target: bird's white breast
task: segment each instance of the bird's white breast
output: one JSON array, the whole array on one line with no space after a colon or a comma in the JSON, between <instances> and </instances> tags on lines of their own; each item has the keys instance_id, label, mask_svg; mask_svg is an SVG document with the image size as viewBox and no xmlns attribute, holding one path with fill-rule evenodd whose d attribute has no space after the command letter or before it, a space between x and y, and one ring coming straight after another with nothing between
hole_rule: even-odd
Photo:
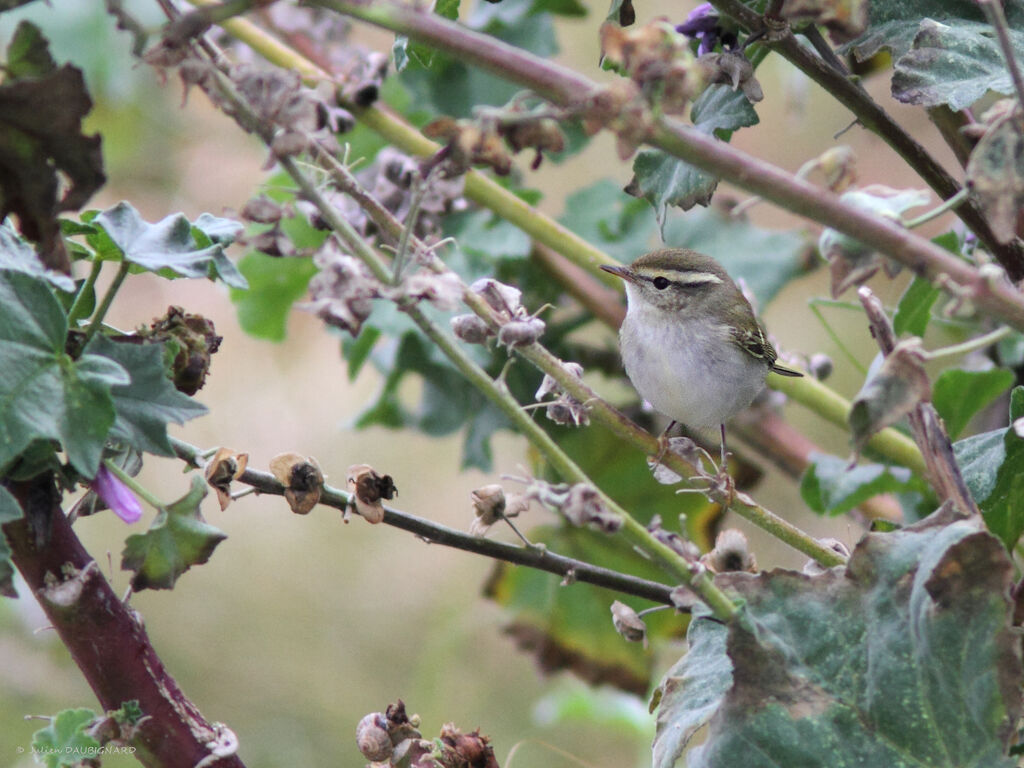
<instances>
[{"instance_id":1,"label":"bird's white breast","mask_svg":"<svg viewBox=\"0 0 1024 768\"><path fill-rule=\"evenodd\" d=\"M630 336L633 342L620 344L626 372L638 393L657 410L672 419L698 429L719 425L749 405L763 387L767 368L764 362L744 352L729 341L729 328L702 318L682 321L676 317L667 318L659 309L632 302L620 332L620 340Z\"/></svg>"}]
</instances>

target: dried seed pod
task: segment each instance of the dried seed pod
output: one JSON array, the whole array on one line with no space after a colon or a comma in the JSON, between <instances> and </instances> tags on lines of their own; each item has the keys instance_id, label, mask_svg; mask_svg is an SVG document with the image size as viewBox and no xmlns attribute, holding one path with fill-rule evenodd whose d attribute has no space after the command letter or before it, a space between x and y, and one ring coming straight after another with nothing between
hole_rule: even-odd
<instances>
[{"instance_id":1,"label":"dried seed pod","mask_svg":"<svg viewBox=\"0 0 1024 768\"><path fill-rule=\"evenodd\" d=\"M596 489L588 485L582 483L571 486L561 511L568 521L574 525L581 526L591 523L595 524L606 533L613 533L619 530L623 523L620 517L607 509L601 496Z\"/></svg>"},{"instance_id":2,"label":"dried seed pod","mask_svg":"<svg viewBox=\"0 0 1024 768\"><path fill-rule=\"evenodd\" d=\"M259 195L259 196L249 199L243 207L240 215L244 220L260 223L276 223L283 217L283 207L265 195Z\"/></svg>"},{"instance_id":3,"label":"dried seed pod","mask_svg":"<svg viewBox=\"0 0 1024 768\"><path fill-rule=\"evenodd\" d=\"M428 271L419 271L404 280L400 290L401 294L417 300L426 300L442 311L452 311L460 305L463 293L463 284L460 277L453 272L449 271L438 274Z\"/></svg>"},{"instance_id":4,"label":"dried seed pod","mask_svg":"<svg viewBox=\"0 0 1024 768\"><path fill-rule=\"evenodd\" d=\"M204 384L211 362L211 357L219 348L222 337L216 334L213 322L201 315L187 313L179 307L170 306L165 316L154 320L149 329L140 331L138 336L148 342L165 342L165 355L172 360L170 375L176 388L187 395L194 395Z\"/></svg>"},{"instance_id":5,"label":"dried seed pod","mask_svg":"<svg viewBox=\"0 0 1024 768\"><path fill-rule=\"evenodd\" d=\"M712 573L721 573L735 571L756 572L756 561L754 556L750 551L746 536L737 529L725 529L719 533L716 538L715 547L700 560Z\"/></svg>"},{"instance_id":6,"label":"dried seed pod","mask_svg":"<svg viewBox=\"0 0 1024 768\"><path fill-rule=\"evenodd\" d=\"M474 490L470 495L476 517L482 525L489 526L500 520L504 513L506 505L506 498L502 487L497 484L490 484Z\"/></svg>"},{"instance_id":7,"label":"dried seed pod","mask_svg":"<svg viewBox=\"0 0 1024 768\"><path fill-rule=\"evenodd\" d=\"M284 495L292 511L298 514L307 514L319 501L324 480L322 472L316 460L311 457L306 458L294 453L282 453L271 459L269 466L272 473L286 488Z\"/></svg>"},{"instance_id":8,"label":"dried seed pod","mask_svg":"<svg viewBox=\"0 0 1024 768\"><path fill-rule=\"evenodd\" d=\"M381 475L368 464L357 464L349 467L347 473L347 487L351 495L350 506L365 519L372 524L377 524L383 521L385 513L381 499L390 500L396 495L397 490L390 475Z\"/></svg>"},{"instance_id":9,"label":"dried seed pod","mask_svg":"<svg viewBox=\"0 0 1024 768\"><path fill-rule=\"evenodd\" d=\"M498 768L498 764L494 755L488 737L481 735L479 729L467 734L462 733L452 722L441 727L440 740L447 754L442 755L441 764L448 765L469 766L473 768Z\"/></svg>"},{"instance_id":10,"label":"dried seed pod","mask_svg":"<svg viewBox=\"0 0 1024 768\"><path fill-rule=\"evenodd\" d=\"M856 156L852 148L845 145L840 145L827 150L818 157L817 162L826 179L826 183L831 190L837 193L846 191L857 179Z\"/></svg>"},{"instance_id":11,"label":"dried seed pod","mask_svg":"<svg viewBox=\"0 0 1024 768\"><path fill-rule=\"evenodd\" d=\"M536 342L544 332L546 325L540 318L531 317L523 320L513 320L506 323L499 328L498 339L499 343L509 347L527 345Z\"/></svg>"},{"instance_id":12,"label":"dried seed pod","mask_svg":"<svg viewBox=\"0 0 1024 768\"><path fill-rule=\"evenodd\" d=\"M244 472L248 462L248 454L239 454L222 446L207 464L204 473L207 483L215 490L222 511L228 507L231 501L230 483Z\"/></svg>"},{"instance_id":13,"label":"dried seed pod","mask_svg":"<svg viewBox=\"0 0 1024 768\"><path fill-rule=\"evenodd\" d=\"M477 316L469 314L452 317L450 321L453 332L456 337L468 343L477 344L484 344L493 334L486 322Z\"/></svg>"},{"instance_id":14,"label":"dried seed pod","mask_svg":"<svg viewBox=\"0 0 1024 768\"><path fill-rule=\"evenodd\" d=\"M813 376L819 380L825 380L830 376L834 368L832 359L827 355L823 353L815 353L810 358L808 362L808 369Z\"/></svg>"},{"instance_id":15,"label":"dried seed pod","mask_svg":"<svg viewBox=\"0 0 1024 768\"><path fill-rule=\"evenodd\" d=\"M699 62L708 83L730 85L735 90L741 90L750 102L758 102L763 100L763 92L759 83L754 74L753 66L743 53L736 51L728 51L721 53L709 53L700 57Z\"/></svg>"},{"instance_id":16,"label":"dried seed pod","mask_svg":"<svg viewBox=\"0 0 1024 768\"><path fill-rule=\"evenodd\" d=\"M616 599L610 607L615 630L625 639L630 642L642 642L645 648L647 647L647 627L635 610Z\"/></svg>"},{"instance_id":17,"label":"dried seed pod","mask_svg":"<svg viewBox=\"0 0 1024 768\"><path fill-rule=\"evenodd\" d=\"M499 312L504 313L511 319L525 313L521 303L522 293L518 288L502 283L492 278L482 278L471 284L470 289L482 296L493 309Z\"/></svg>"},{"instance_id":18,"label":"dried seed pod","mask_svg":"<svg viewBox=\"0 0 1024 768\"><path fill-rule=\"evenodd\" d=\"M393 745L388 730L388 723L384 714L376 712L364 716L357 725L356 732L357 746L364 757L373 762L383 762L388 760L393 751Z\"/></svg>"}]
</instances>

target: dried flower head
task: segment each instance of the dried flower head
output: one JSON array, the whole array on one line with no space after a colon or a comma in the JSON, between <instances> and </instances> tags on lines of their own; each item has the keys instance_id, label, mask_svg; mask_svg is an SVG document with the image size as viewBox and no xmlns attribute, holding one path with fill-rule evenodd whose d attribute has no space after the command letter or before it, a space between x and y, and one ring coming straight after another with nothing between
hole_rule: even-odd
<instances>
[{"instance_id":1,"label":"dried flower head","mask_svg":"<svg viewBox=\"0 0 1024 768\"><path fill-rule=\"evenodd\" d=\"M211 357L218 351L222 338L216 332L213 322L202 315L187 313L179 307L171 306L163 317L155 319L149 329L139 330L138 335L150 343L164 343L166 359L171 359L171 377L176 389L191 396L203 387L211 364Z\"/></svg>"},{"instance_id":2,"label":"dried flower head","mask_svg":"<svg viewBox=\"0 0 1024 768\"><path fill-rule=\"evenodd\" d=\"M625 639L630 642L642 642L644 647L647 648L647 630L646 625L635 610L616 599L610 607L615 630Z\"/></svg>"},{"instance_id":3,"label":"dried flower head","mask_svg":"<svg viewBox=\"0 0 1024 768\"><path fill-rule=\"evenodd\" d=\"M721 573L733 571L756 572L756 561L754 556L750 551L746 536L737 529L725 529L718 534L714 548L700 560L712 573Z\"/></svg>"},{"instance_id":4,"label":"dried flower head","mask_svg":"<svg viewBox=\"0 0 1024 768\"><path fill-rule=\"evenodd\" d=\"M292 511L297 514L308 514L319 501L324 481L324 477L316 460L311 457L303 457L295 453L282 453L271 459L269 466L271 472L285 487L284 495Z\"/></svg>"},{"instance_id":5,"label":"dried flower head","mask_svg":"<svg viewBox=\"0 0 1024 768\"><path fill-rule=\"evenodd\" d=\"M498 342L509 347L532 344L538 340L545 330L545 322L535 317L529 317L522 320L512 320L503 324L498 333Z\"/></svg>"},{"instance_id":6,"label":"dried flower head","mask_svg":"<svg viewBox=\"0 0 1024 768\"><path fill-rule=\"evenodd\" d=\"M556 380L546 373L535 396L539 402L549 395L556 395L556 399L546 407L546 416L556 423L564 425L585 426L589 423L589 417L585 406L563 390ZM570 374L582 380L583 369L580 364L574 362L562 363L564 369Z\"/></svg>"},{"instance_id":7,"label":"dried flower head","mask_svg":"<svg viewBox=\"0 0 1024 768\"><path fill-rule=\"evenodd\" d=\"M831 549L844 557L849 557L850 553L849 548L842 542L834 538L828 537L819 539L819 543ZM803 573L810 576L815 576L824 573L829 569L823 566L816 561L812 559L806 562L802 569Z\"/></svg>"},{"instance_id":8,"label":"dried flower head","mask_svg":"<svg viewBox=\"0 0 1024 768\"><path fill-rule=\"evenodd\" d=\"M491 278L481 278L470 285L472 291L481 295L494 310L506 316L510 319L525 315L525 310L521 305L522 293L519 289Z\"/></svg>"},{"instance_id":9,"label":"dried flower head","mask_svg":"<svg viewBox=\"0 0 1024 768\"><path fill-rule=\"evenodd\" d=\"M494 334L484 320L474 314L465 314L452 317L450 322L454 335L463 341L473 344L484 344Z\"/></svg>"},{"instance_id":10,"label":"dried flower head","mask_svg":"<svg viewBox=\"0 0 1024 768\"><path fill-rule=\"evenodd\" d=\"M370 314L372 307L371 300L381 295L381 285L359 260L328 247L318 252L314 262L320 267L320 271L309 283L310 302L298 305L298 308L313 312L328 324L349 332L352 336L357 336L363 323Z\"/></svg>"},{"instance_id":11,"label":"dried flower head","mask_svg":"<svg viewBox=\"0 0 1024 768\"><path fill-rule=\"evenodd\" d=\"M231 502L230 482L240 477L247 467L248 454L235 452L222 446L207 464L204 473L207 483L215 490L222 511L228 507Z\"/></svg>"},{"instance_id":12,"label":"dried flower head","mask_svg":"<svg viewBox=\"0 0 1024 768\"><path fill-rule=\"evenodd\" d=\"M755 103L763 100L763 91L754 74L753 66L743 53L739 51L728 51L721 53L709 53L700 57L699 62L707 84L722 84L729 85L735 90L741 90L750 102Z\"/></svg>"},{"instance_id":13,"label":"dried flower head","mask_svg":"<svg viewBox=\"0 0 1024 768\"><path fill-rule=\"evenodd\" d=\"M351 495L350 506L365 519L372 524L377 524L383 521L385 514L382 500L391 500L397 494L397 490L390 475L382 475L370 466L366 464L357 464L349 467L347 471L347 486Z\"/></svg>"},{"instance_id":14,"label":"dried flower head","mask_svg":"<svg viewBox=\"0 0 1024 768\"><path fill-rule=\"evenodd\" d=\"M623 522L619 516L607 509L599 492L594 487L580 483L570 487L568 494L561 508L562 513L568 521L574 525L581 526L593 524L606 533L613 533L621 529Z\"/></svg>"}]
</instances>

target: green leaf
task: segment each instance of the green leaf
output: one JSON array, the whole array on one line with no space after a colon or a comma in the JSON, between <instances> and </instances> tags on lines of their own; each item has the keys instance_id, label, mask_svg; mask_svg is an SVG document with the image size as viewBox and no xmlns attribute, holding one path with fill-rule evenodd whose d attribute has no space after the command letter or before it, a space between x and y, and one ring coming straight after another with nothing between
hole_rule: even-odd
<instances>
[{"instance_id":1,"label":"green leaf","mask_svg":"<svg viewBox=\"0 0 1024 768\"><path fill-rule=\"evenodd\" d=\"M400 75L402 81L413 94L412 102L418 108L455 117L469 117L474 107L482 105L503 105L521 90L518 86L502 78L466 64L463 60L437 53L429 70L419 67L407 67ZM477 3L473 13L466 23L471 28L542 57L553 56L558 48L550 13L532 13L533 0L504 0L499 4Z\"/></svg>"},{"instance_id":2,"label":"green leaf","mask_svg":"<svg viewBox=\"0 0 1024 768\"><path fill-rule=\"evenodd\" d=\"M126 443L139 451L173 457L174 452L167 435L167 424L171 422L182 424L186 421L206 413L207 408L176 389L166 374L163 344L145 344L116 343L98 335L89 344L85 351L113 360L129 373L130 383L113 387L111 392L117 416L110 435Z\"/></svg>"},{"instance_id":3,"label":"green leaf","mask_svg":"<svg viewBox=\"0 0 1024 768\"><path fill-rule=\"evenodd\" d=\"M197 230L207 237L211 242L226 246L234 242L244 230L244 226L236 220L212 215L213 214L203 212L195 221L192 226L194 235Z\"/></svg>"},{"instance_id":4,"label":"green leaf","mask_svg":"<svg viewBox=\"0 0 1024 768\"><path fill-rule=\"evenodd\" d=\"M690 211L684 215L672 217L664 229L665 246L690 248L712 256L735 278L742 278L753 293L760 307L765 307L791 279L804 272L811 243L804 234L793 231L772 231L755 226L745 219L735 219L716 209Z\"/></svg>"},{"instance_id":5,"label":"green leaf","mask_svg":"<svg viewBox=\"0 0 1024 768\"><path fill-rule=\"evenodd\" d=\"M66 709L58 713L47 727L35 732L32 741L32 750L37 759L49 768L58 768L78 766L88 758L95 759L99 753L101 744L85 731L96 718L96 713L89 709Z\"/></svg>"},{"instance_id":6,"label":"green leaf","mask_svg":"<svg viewBox=\"0 0 1024 768\"><path fill-rule=\"evenodd\" d=\"M1009 768L1017 763L1006 756L1020 708L1021 661L1011 623L1012 609L1008 597L1013 581L1013 565L997 540L972 522L941 512L920 523L892 533L866 535L856 547L845 569L834 569L813 577L787 570L718 576L719 585L736 592L743 602L743 620L727 624L695 616L689 630L697 657L669 681L680 693L663 702L655 744L656 768L672 766L687 738L702 722L710 723L704 743L687 753L688 768L831 765L914 768L923 766ZM731 665L731 682L718 666Z\"/></svg>"},{"instance_id":7,"label":"green leaf","mask_svg":"<svg viewBox=\"0 0 1024 768\"><path fill-rule=\"evenodd\" d=\"M206 563L217 545L227 537L224 533L205 522L200 511L200 504L208 489L202 477L193 474L190 491L180 499L161 508L149 530L144 534L135 534L127 538L122 555L121 569L135 572L131 582L134 591L145 589L172 589L178 578L192 566Z\"/></svg>"},{"instance_id":8,"label":"green leaf","mask_svg":"<svg viewBox=\"0 0 1024 768\"><path fill-rule=\"evenodd\" d=\"M216 243L198 249L193 233L193 226L183 214L174 214L152 224L145 221L134 207L126 202L121 202L92 219L91 224L102 229L109 240L116 248L116 253L111 253L106 240L93 236L86 239L106 258L121 258L148 271L156 272L166 277L182 276L188 278L219 278L232 288L243 289L248 287L244 278L225 255L222 244ZM223 228L208 215L203 225L209 225L217 237L223 237Z\"/></svg>"},{"instance_id":9,"label":"green leaf","mask_svg":"<svg viewBox=\"0 0 1024 768\"><path fill-rule=\"evenodd\" d=\"M920 337L924 335L931 317L931 310L941 292L939 288L932 286L931 282L923 278L915 277L907 287L898 303L893 320L894 329L898 336L905 333Z\"/></svg>"},{"instance_id":10,"label":"green leaf","mask_svg":"<svg viewBox=\"0 0 1024 768\"><path fill-rule=\"evenodd\" d=\"M726 654L726 633L720 624L705 620L693 620L687 633L688 651L668 672L660 684L656 695L659 699L652 768L671 768L695 732L710 720L732 684L732 666ZM694 609L695 618L703 614L703 607Z\"/></svg>"},{"instance_id":11,"label":"green leaf","mask_svg":"<svg viewBox=\"0 0 1024 768\"><path fill-rule=\"evenodd\" d=\"M0 531L0 595L13 598L18 596L13 584L14 568L12 561L10 560L11 552L5 536ZM0 485L0 526L21 518L23 513L19 504L12 494L5 488Z\"/></svg>"},{"instance_id":12,"label":"green leaf","mask_svg":"<svg viewBox=\"0 0 1024 768\"><path fill-rule=\"evenodd\" d=\"M1001 539L1007 548L1012 550L1024 531L1024 441L1009 427L988 432L957 441L953 446L964 480L981 510L989 530ZM1011 394L1010 421L1024 417L1024 387L1016 387Z\"/></svg>"},{"instance_id":13,"label":"green leaf","mask_svg":"<svg viewBox=\"0 0 1024 768\"><path fill-rule=\"evenodd\" d=\"M6 52L5 74L12 79L35 77L46 75L56 70L57 66L48 49L48 42L38 27L28 21L23 20L18 25L8 45Z\"/></svg>"},{"instance_id":14,"label":"green leaf","mask_svg":"<svg viewBox=\"0 0 1024 768\"><path fill-rule=\"evenodd\" d=\"M896 61L892 81L892 95L901 102L929 107L945 104L952 110L958 112L973 105L990 90L1005 94L1013 93L1013 84L1000 47L989 23L959 21L951 27L929 19L923 19L913 41L911 50ZM1024 31L1010 28L1008 34L1019 61L1024 55Z\"/></svg>"},{"instance_id":15,"label":"green leaf","mask_svg":"<svg viewBox=\"0 0 1024 768\"><path fill-rule=\"evenodd\" d=\"M646 199L654 209L660 226L664 227L669 206L677 206L685 211L697 205L707 206L718 183L718 178L661 150L648 149L638 152L633 163L633 177L626 188L628 194ZM691 109L691 119L695 129L728 142L734 130L759 123L758 115L743 92L726 85L711 85L694 102Z\"/></svg>"},{"instance_id":16,"label":"green leaf","mask_svg":"<svg viewBox=\"0 0 1024 768\"><path fill-rule=\"evenodd\" d=\"M69 276L57 271L45 267L39 259L33 247L26 242L11 228L3 222L0 226L0 269L16 271L43 278L62 291L72 294L75 290L75 283Z\"/></svg>"},{"instance_id":17,"label":"green leaf","mask_svg":"<svg viewBox=\"0 0 1024 768\"><path fill-rule=\"evenodd\" d=\"M396 70L401 73L410 63L414 63L420 67L430 70L435 60L436 49L421 43L411 42L406 35L397 35L393 48L393 53ZM433 12L440 17L452 20L458 19L460 0L439 0L435 3Z\"/></svg>"},{"instance_id":18,"label":"green leaf","mask_svg":"<svg viewBox=\"0 0 1024 768\"><path fill-rule=\"evenodd\" d=\"M232 289L230 293L231 300L235 304L240 325L249 335L273 341L282 341L286 334L286 322L293 303L304 296L310 280L318 271L311 258L276 258L255 251L244 256L239 262L239 268L249 284L249 289L244 291Z\"/></svg>"},{"instance_id":19,"label":"green leaf","mask_svg":"<svg viewBox=\"0 0 1024 768\"><path fill-rule=\"evenodd\" d=\"M891 50L893 61L899 60L910 50L924 19L930 19L951 27L971 26L975 23L985 23L987 19L975 0L874 0L870 3L869 26L863 35L840 48L841 53L852 50L859 60L866 60L883 49ZM1019 2L1007 2L1004 7L1010 29L1024 29L1024 6Z\"/></svg>"},{"instance_id":20,"label":"green leaf","mask_svg":"<svg viewBox=\"0 0 1024 768\"><path fill-rule=\"evenodd\" d=\"M499 262L524 259L529 255L532 245L530 237L519 228L487 210L453 213L444 217L443 230L445 236L455 238L457 245L456 252L445 256L445 262L468 284L481 277L493 275Z\"/></svg>"},{"instance_id":21,"label":"green leaf","mask_svg":"<svg viewBox=\"0 0 1024 768\"><path fill-rule=\"evenodd\" d=\"M1001 394L1013 385L1015 377L1012 371L996 368L987 371L971 371L960 369L948 369L943 371L936 380L933 387L932 401L939 414L943 419L950 437L956 439L967 426L973 416L991 403Z\"/></svg>"},{"instance_id":22,"label":"green leaf","mask_svg":"<svg viewBox=\"0 0 1024 768\"><path fill-rule=\"evenodd\" d=\"M373 350L374 346L381 336L379 329L372 327L364 327L357 338L353 339L347 334L342 338L342 353L348 363L348 375L349 381L354 381Z\"/></svg>"},{"instance_id":23,"label":"green leaf","mask_svg":"<svg viewBox=\"0 0 1024 768\"><path fill-rule=\"evenodd\" d=\"M608 180L600 180L587 187L573 193L566 199L565 211L559 219L561 223L589 242L621 261L631 261L638 255L648 250L654 227L654 218L650 209L643 201L634 200L625 195L615 182Z\"/></svg>"},{"instance_id":24,"label":"green leaf","mask_svg":"<svg viewBox=\"0 0 1024 768\"><path fill-rule=\"evenodd\" d=\"M900 493L915 488L915 483L911 472L904 468L873 464L862 464L850 468L848 460L825 454L812 453L810 457L811 463L802 479L800 489L801 495L808 507L816 513L836 516L851 510L868 499L883 493Z\"/></svg>"},{"instance_id":25,"label":"green leaf","mask_svg":"<svg viewBox=\"0 0 1024 768\"><path fill-rule=\"evenodd\" d=\"M0 468L5 468L36 439L53 439L61 442L72 465L86 477L93 477L97 470L104 443L114 422L115 413L110 387L129 383L128 374L112 360L86 353L74 361L63 351L67 329L66 318L59 302L45 283L21 272L0 271L0 438Z\"/></svg>"}]
</instances>

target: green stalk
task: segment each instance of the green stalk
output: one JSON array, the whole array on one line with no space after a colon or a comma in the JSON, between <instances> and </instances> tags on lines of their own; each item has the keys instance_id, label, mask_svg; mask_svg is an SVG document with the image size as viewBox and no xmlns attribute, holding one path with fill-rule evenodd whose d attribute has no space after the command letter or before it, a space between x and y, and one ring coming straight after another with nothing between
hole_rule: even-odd
<instances>
[{"instance_id":1,"label":"green stalk","mask_svg":"<svg viewBox=\"0 0 1024 768\"><path fill-rule=\"evenodd\" d=\"M98 277L102 268L102 260L95 258L92 263L89 274L76 295L68 314L68 326L73 329L77 327L77 323L85 314L85 297L93 290Z\"/></svg>"},{"instance_id":2,"label":"green stalk","mask_svg":"<svg viewBox=\"0 0 1024 768\"><path fill-rule=\"evenodd\" d=\"M119 269L107 291L88 328L82 345L83 349L95 335L102 326L105 317L117 293L128 274L131 265L126 261L122 261Z\"/></svg>"},{"instance_id":3,"label":"green stalk","mask_svg":"<svg viewBox=\"0 0 1024 768\"><path fill-rule=\"evenodd\" d=\"M134 478L129 475L110 458L104 460L104 466L132 491L144 501L152 507L158 510L163 509L164 505L162 501L154 496Z\"/></svg>"}]
</instances>

